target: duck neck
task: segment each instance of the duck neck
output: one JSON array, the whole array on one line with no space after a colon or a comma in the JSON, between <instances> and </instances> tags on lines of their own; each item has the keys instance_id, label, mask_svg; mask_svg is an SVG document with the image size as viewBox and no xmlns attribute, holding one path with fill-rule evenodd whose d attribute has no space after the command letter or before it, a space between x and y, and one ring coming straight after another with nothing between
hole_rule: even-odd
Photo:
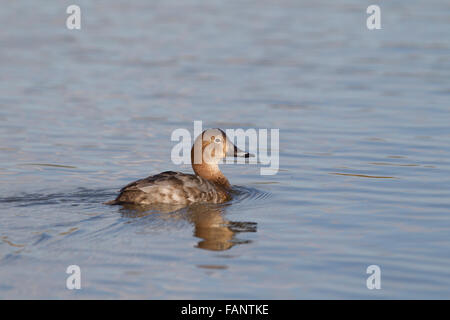
<instances>
[{"instance_id":1,"label":"duck neck","mask_svg":"<svg viewBox=\"0 0 450 320\"><path fill-rule=\"evenodd\" d=\"M230 189L231 187L230 183L220 170L217 164L208 164L204 162L200 164L196 164L192 163L192 167L195 173L196 174L205 179L209 181L226 189Z\"/></svg>"}]
</instances>

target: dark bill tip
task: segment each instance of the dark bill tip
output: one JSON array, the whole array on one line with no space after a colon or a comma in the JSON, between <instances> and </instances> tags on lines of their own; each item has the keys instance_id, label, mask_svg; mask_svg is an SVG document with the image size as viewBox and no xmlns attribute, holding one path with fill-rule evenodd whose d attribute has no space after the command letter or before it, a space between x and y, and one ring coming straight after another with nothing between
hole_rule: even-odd
<instances>
[{"instance_id":1,"label":"dark bill tip","mask_svg":"<svg viewBox=\"0 0 450 320\"><path fill-rule=\"evenodd\" d=\"M243 151L239 149L235 146L234 149L234 156L237 157L242 157L247 158L254 157L254 155L250 153L246 152Z\"/></svg>"}]
</instances>

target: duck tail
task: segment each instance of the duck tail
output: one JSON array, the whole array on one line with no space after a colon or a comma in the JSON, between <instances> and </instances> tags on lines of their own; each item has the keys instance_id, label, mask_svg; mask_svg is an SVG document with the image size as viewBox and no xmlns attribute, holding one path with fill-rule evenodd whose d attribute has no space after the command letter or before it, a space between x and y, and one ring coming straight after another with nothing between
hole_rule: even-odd
<instances>
[{"instance_id":1,"label":"duck tail","mask_svg":"<svg viewBox=\"0 0 450 320\"><path fill-rule=\"evenodd\" d=\"M120 202L116 200L113 200L105 202L102 204L109 205L118 205L119 203Z\"/></svg>"}]
</instances>

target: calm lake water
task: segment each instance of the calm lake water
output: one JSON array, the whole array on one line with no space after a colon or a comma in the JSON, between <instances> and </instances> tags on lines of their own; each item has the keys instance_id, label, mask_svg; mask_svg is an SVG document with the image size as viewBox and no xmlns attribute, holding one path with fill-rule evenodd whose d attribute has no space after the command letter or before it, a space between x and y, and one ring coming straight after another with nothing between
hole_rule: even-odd
<instances>
[{"instance_id":1,"label":"calm lake water","mask_svg":"<svg viewBox=\"0 0 450 320\"><path fill-rule=\"evenodd\" d=\"M38 4L20 0L1 5L0 24L0 298L119 298L183 299L188 298L290 299L323 298L450 298L450 3L446 1L380 1L382 30L368 31L366 24L368 1L255 1L76 1L82 11L82 30L66 30L66 7L75 1L54 1ZM170 161L172 131L180 127L193 131L193 120L203 120L203 127L280 129L280 171L275 175L261 176L259 164L224 165L222 169L236 189L235 199L224 205L198 205L172 212L137 212L121 207L102 204L116 196L119 189L130 181L167 170L192 172L189 165L177 166ZM82 290L66 290L67 266L79 265L82 273ZM381 267L381 290L366 289L366 269L370 264Z\"/></svg>"}]
</instances>

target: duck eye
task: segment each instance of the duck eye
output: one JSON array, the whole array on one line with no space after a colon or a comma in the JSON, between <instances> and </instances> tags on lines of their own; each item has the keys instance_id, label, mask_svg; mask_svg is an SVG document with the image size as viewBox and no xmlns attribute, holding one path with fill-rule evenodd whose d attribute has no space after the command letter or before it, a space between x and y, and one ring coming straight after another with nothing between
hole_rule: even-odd
<instances>
[{"instance_id":1,"label":"duck eye","mask_svg":"<svg viewBox=\"0 0 450 320\"><path fill-rule=\"evenodd\" d=\"M221 139L220 138L216 138L215 141L215 143L220 143L221 141Z\"/></svg>"}]
</instances>

